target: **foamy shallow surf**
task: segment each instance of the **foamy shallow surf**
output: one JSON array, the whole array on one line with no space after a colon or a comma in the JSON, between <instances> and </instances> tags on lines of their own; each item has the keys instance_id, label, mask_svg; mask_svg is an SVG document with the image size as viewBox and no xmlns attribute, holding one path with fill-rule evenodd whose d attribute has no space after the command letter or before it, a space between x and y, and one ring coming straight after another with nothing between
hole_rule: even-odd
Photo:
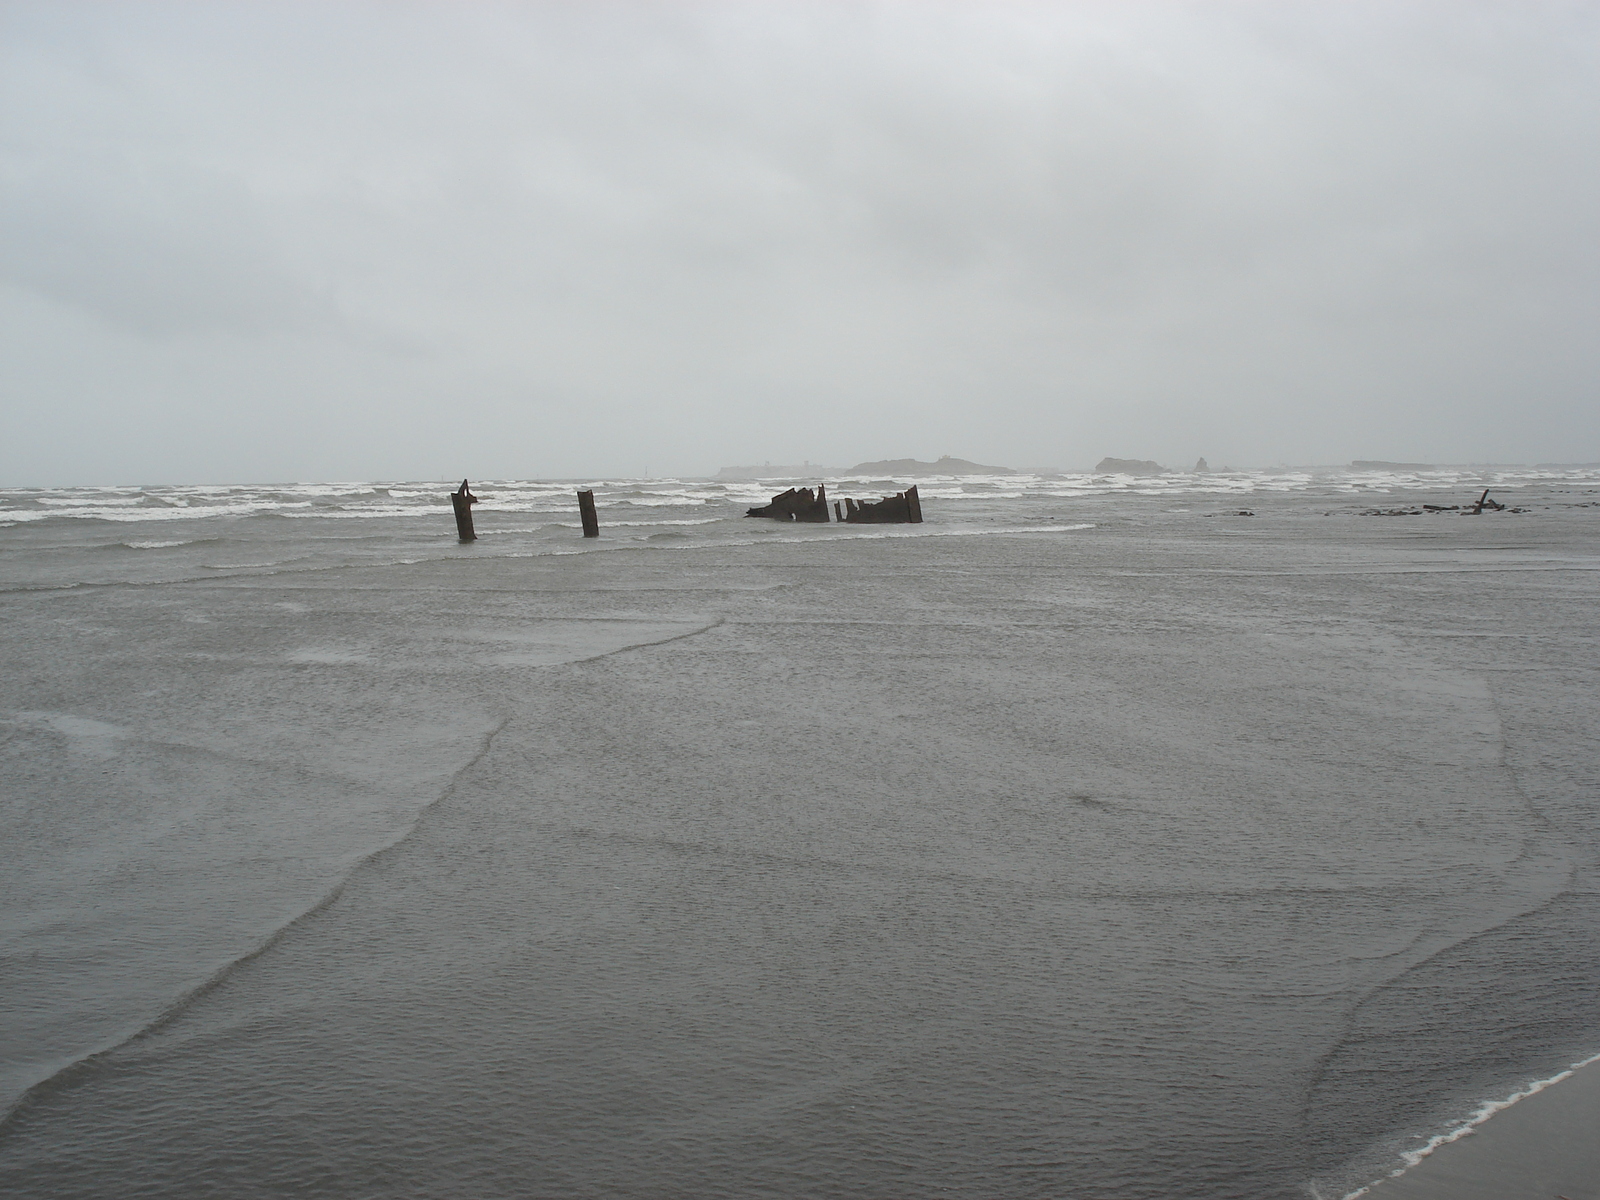
<instances>
[{"instance_id":1,"label":"foamy shallow surf","mask_svg":"<svg viewBox=\"0 0 1600 1200\"><path fill-rule=\"evenodd\" d=\"M1023 531L1069 533L1096 523L1102 506L1127 503L1125 519L1162 520L1145 506L1161 505L1167 519L1235 516L1257 496L1320 504L1328 515L1360 515L1357 504L1401 503L1411 512L1425 499L1461 503L1488 486L1509 502L1533 489L1582 489L1600 482L1598 470L1494 469L1382 472L1326 469L1235 472L1214 474L936 477L917 479L928 521L917 528L817 526L794 532L744 518L744 510L798 479L730 483L708 480L476 481L478 542L468 549L455 546L447 483L387 482L266 486L175 486L0 489L0 568L14 561L4 586L39 586L47 578L64 583L136 582L216 574L410 562L465 553L526 557L606 550L629 544L661 550L767 541L775 537L848 537L872 539ZM70 562L99 526L125 531L119 543L148 556L142 565ZM569 545L577 515L574 488L594 489L604 534L599 544ZM907 485L904 479L827 479L830 496L873 499ZM201 555L200 543L236 548L220 557Z\"/></svg>"},{"instance_id":2,"label":"foamy shallow surf","mask_svg":"<svg viewBox=\"0 0 1600 1200\"><path fill-rule=\"evenodd\" d=\"M1154 477L1106 474L927 477L910 480L841 477L824 479L831 495L870 498L874 489L894 490L914 481L925 498L940 500L982 499L1024 501L1119 495L1177 496L1318 493L1348 495L1415 492L1467 486L1514 489L1560 483L1591 483L1600 478L1600 470L1589 468L1501 468L1394 471L1340 469L1268 470L1197 474L1177 472ZM331 485L90 487L0 489L0 526L63 518L115 521L226 518L270 514L378 519L451 512L445 495L455 483L381 482ZM815 479L728 482L666 479L656 480L533 481L483 480L472 483L480 502L478 511L535 512L571 510L574 487L592 488L599 508L661 508L757 504L789 483L817 483Z\"/></svg>"}]
</instances>

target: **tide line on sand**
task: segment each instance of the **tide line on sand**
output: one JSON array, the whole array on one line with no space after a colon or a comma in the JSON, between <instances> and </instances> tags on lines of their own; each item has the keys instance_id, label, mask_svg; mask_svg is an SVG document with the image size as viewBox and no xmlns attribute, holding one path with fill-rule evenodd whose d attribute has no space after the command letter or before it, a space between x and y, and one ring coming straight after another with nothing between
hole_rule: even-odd
<instances>
[{"instance_id":1,"label":"tide line on sand","mask_svg":"<svg viewBox=\"0 0 1600 1200\"><path fill-rule=\"evenodd\" d=\"M1463 1200L1510 1200L1514 1196L1563 1196L1575 1200L1592 1196L1595 1165L1583 1160L1594 1156L1594 1138L1570 1138L1562 1132L1567 1125L1594 1126L1600 1113L1600 1068L1586 1073L1580 1081L1555 1091L1535 1106L1523 1103L1600 1061L1598 1053L1544 1079L1537 1080L1504 1099L1484 1102L1464 1123L1401 1155L1405 1164L1387 1177L1345 1194L1343 1200L1373 1195L1389 1200L1424 1200L1435 1196ZM1503 1190L1510 1180L1517 1185L1514 1193ZM1485 1124L1501 1114L1508 1114L1493 1126Z\"/></svg>"}]
</instances>

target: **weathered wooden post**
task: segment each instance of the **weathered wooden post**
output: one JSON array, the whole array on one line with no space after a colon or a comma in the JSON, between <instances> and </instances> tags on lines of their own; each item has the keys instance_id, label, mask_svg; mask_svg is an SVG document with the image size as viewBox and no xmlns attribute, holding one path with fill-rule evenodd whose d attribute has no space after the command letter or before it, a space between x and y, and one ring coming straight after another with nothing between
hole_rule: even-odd
<instances>
[{"instance_id":1,"label":"weathered wooden post","mask_svg":"<svg viewBox=\"0 0 1600 1200\"><path fill-rule=\"evenodd\" d=\"M470 493L467 480L463 479L461 486L458 491L450 494L460 541L465 542L476 540L471 510L471 506L477 502L477 498Z\"/></svg>"},{"instance_id":2,"label":"weathered wooden post","mask_svg":"<svg viewBox=\"0 0 1600 1200\"><path fill-rule=\"evenodd\" d=\"M584 538L597 538L599 534L599 528L593 493L593 490L578 490L577 494Z\"/></svg>"},{"instance_id":3,"label":"weathered wooden post","mask_svg":"<svg viewBox=\"0 0 1600 1200\"><path fill-rule=\"evenodd\" d=\"M905 493L908 513L908 519L910 523L919 523L923 521L917 485L911 485Z\"/></svg>"}]
</instances>

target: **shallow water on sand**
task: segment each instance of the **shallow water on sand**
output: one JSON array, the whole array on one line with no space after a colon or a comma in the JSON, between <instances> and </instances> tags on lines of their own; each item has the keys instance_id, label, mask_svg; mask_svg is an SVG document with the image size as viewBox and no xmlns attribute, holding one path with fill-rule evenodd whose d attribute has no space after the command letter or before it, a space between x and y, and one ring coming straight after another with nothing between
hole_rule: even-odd
<instances>
[{"instance_id":1,"label":"shallow water on sand","mask_svg":"<svg viewBox=\"0 0 1600 1200\"><path fill-rule=\"evenodd\" d=\"M1009 480L924 485L925 526L783 528L736 515L771 488L691 497L692 485L621 480L603 498L600 542L576 540L565 487L505 484L502 509L479 506L477 545L454 545L440 498L419 485L279 492L331 510L320 521L262 508L136 521L102 515L27 518L0 530L7 671L0 693L6 1094L22 1099L0 1130L0 1186L8 1195L1286 1197L1354 1188L1481 1103L1600 1049L1595 603L1600 480L1575 473L1501 482L1518 513L1366 515L1462 500L1470 481L1252 478L1079 489Z\"/></svg>"}]
</instances>

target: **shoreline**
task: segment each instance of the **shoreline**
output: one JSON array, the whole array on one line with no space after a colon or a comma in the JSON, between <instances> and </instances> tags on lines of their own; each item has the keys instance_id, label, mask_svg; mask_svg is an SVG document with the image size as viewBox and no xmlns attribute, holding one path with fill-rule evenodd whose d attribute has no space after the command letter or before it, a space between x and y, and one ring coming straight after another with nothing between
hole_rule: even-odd
<instances>
[{"instance_id":1,"label":"shoreline","mask_svg":"<svg viewBox=\"0 0 1600 1200\"><path fill-rule=\"evenodd\" d=\"M358 526L363 497L327 506L328 521L208 517L156 526L41 519L7 541L17 580L51 592L8 592L0 734L29 823L9 842L8 949L19 964L0 1050L26 1061L79 1044L246 956L165 1023L34 1096L4 1124L0 1192L43 1199L204 1191L222 1169L262 1190L338 1200L379 1180L398 1194L524 1194L1306 1196L1313 1164L1327 1200L1379 1178L1483 1106L1598 1050L1592 987L1600 952L1592 831L1595 668L1571 649L1591 633L1600 477L1481 519L1366 520L1372 499L1293 494L1248 500L949 496L937 524L872 530L767 527L689 489L647 505L620 497L594 546L569 521L489 514L483 541L463 548L430 498ZM1386 1200L1588 1076L1545 1087L1374 1192ZM279 922L325 896L339 875L338 898L252 954ZM364 855L423 806L430 815L376 859Z\"/></svg>"},{"instance_id":2,"label":"shoreline","mask_svg":"<svg viewBox=\"0 0 1600 1200\"><path fill-rule=\"evenodd\" d=\"M1401 1154L1407 1165L1346 1195L1341 1200L1370 1196L1380 1200L1566 1200L1596 1200L1600 1195L1600 1101L1600 1054L1594 1054L1545 1079L1535 1081L1504 1099L1484 1103L1466 1123L1430 1139L1421 1149Z\"/></svg>"}]
</instances>

